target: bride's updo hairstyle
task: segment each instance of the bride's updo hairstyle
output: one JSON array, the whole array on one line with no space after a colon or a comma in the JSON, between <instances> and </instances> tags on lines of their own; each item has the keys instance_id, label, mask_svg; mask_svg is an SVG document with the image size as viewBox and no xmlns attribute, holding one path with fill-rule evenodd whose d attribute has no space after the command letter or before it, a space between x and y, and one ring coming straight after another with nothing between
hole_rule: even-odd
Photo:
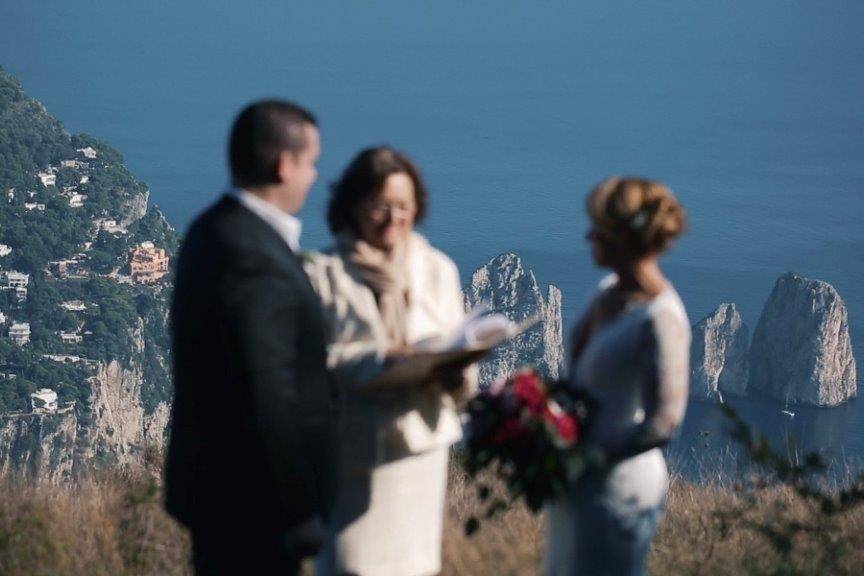
<instances>
[{"instance_id":1,"label":"bride's updo hairstyle","mask_svg":"<svg viewBox=\"0 0 864 576\"><path fill-rule=\"evenodd\" d=\"M611 177L596 186L589 195L586 202L588 213L593 225L592 233L598 240L622 256L637 257L664 252L685 230L685 212L669 189L661 183L641 178L623 177Z\"/></svg>"}]
</instances>

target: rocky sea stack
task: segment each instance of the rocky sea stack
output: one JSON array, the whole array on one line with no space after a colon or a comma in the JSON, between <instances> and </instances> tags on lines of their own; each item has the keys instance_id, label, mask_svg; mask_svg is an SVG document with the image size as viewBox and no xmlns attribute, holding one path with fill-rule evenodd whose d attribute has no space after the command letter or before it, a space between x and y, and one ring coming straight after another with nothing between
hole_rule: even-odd
<instances>
[{"instance_id":1,"label":"rocky sea stack","mask_svg":"<svg viewBox=\"0 0 864 576\"><path fill-rule=\"evenodd\" d=\"M499 377L509 375L514 369L524 365L530 365L549 378L558 378L563 359L561 291L553 285L549 285L545 298L533 272L525 267L518 255L511 253L505 253L493 259L473 273L470 283L465 289L466 309L470 309L482 302L488 302L494 311L503 313L513 320L518 322L535 315L540 315L540 321L532 328L495 349L488 359L480 364L480 386L486 386Z\"/></svg>"},{"instance_id":2,"label":"rocky sea stack","mask_svg":"<svg viewBox=\"0 0 864 576\"><path fill-rule=\"evenodd\" d=\"M857 395L856 366L852 350L846 307L838 292L827 282L808 279L789 272L778 279L761 315L753 337L750 356L750 389L785 402L827 406L835 406Z\"/></svg>"},{"instance_id":3,"label":"rocky sea stack","mask_svg":"<svg viewBox=\"0 0 864 576\"><path fill-rule=\"evenodd\" d=\"M699 322L693 329L693 337L691 347L691 372L690 395L697 398L710 399L717 398L721 394L744 395L747 390L749 373L748 358L749 331L739 312L734 304L721 304L714 312Z\"/></svg>"}]
</instances>

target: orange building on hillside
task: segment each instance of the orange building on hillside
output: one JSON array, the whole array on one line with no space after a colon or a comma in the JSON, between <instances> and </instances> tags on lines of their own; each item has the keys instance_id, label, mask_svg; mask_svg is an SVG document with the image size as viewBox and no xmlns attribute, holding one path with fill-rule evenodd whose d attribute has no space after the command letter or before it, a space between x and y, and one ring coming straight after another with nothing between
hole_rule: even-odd
<instances>
[{"instance_id":1,"label":"orange building on hillside","mask_svg":"<svg viewBox=\"0 0 864 576\"><path fill-rule=\"evenodd\" d=\"M131 262L130 260L131 278L133 282L149 284L158 281L168 272L169 258L164 249L156 248L152 242L144 242L132 249Z\"/></svg>"}]
</instances>

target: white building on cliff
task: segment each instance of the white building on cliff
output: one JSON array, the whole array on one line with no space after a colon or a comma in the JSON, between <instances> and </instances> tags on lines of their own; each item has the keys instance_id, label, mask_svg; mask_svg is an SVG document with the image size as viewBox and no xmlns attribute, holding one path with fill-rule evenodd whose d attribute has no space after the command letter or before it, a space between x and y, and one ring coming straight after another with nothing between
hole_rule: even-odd
<instances>
[{"instance_id":1,"label":"white building on cliff","mask_svg":"<svg viewBox=\"0 0 864 576\"><path fill-rule=\"evenodd\" d=\"M40 172L36 175L45 187L51 186L55 186L56 182L56 175L51 172Z\"/></svg>"},{"instance_id":2,"label":"white building on cliff","mask_svg":"<svg viewBox=\"0 0 864 576\"><path fill-rule=\"evenodd\" d=\"M79 300L68 300L70 301L65 301L60 304L60 307L65 310L72 312L85 311L86 309L86 305L83 301Z\"/></svg>"},{"instance_id":3,"label":"white building on cliff","mask_svg":"<svg viewBox=\"0 0 864 576\"><path fill-rule=\"evenodd\" d=\"M9 337L15 344L22 346L29 343L31 334L30 325L28 322L19 323L17 322L13 322L9 330Z\"/></svg>"},{"instance_id":4,"label":"white building on cliff","mask_svg":"<svg viewBox=\"0 0 864 576\"><path fill-rule=\"evenodd\" d=\"M7 287L10 288L27 288L29 283L29 274L19 272L15 271L9 271L5 273L6 277Z\"/></svg>"},{"instance_id":5,"label":"white building on cliff","mask_svg":"<svg viewBox=\"0 0 864 576\"><path fill-rule=\"evenodd\" d=\"M76 193L72 193L69 198L69 207L76 208L83 207L84 203L87 198L87 195L80 194Z\"/></svg>"},{"instance_id":6,"label":"white building on cliff","mask_svg":"<svg viewBox=\"0 0 864 576\"><path fill-rule=\"evenodd\" d=\"M56 392L49 388L43 388L38 390L30 395L32 411L35 413L56 413L58 408L57 396Z\"/></svg>"}]
</instances>

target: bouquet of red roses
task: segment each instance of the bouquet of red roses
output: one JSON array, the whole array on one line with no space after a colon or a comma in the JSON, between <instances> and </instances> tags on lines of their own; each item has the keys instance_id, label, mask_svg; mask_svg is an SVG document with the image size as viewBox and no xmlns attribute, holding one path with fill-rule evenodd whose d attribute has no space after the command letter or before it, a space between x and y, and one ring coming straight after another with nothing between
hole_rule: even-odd
<instances>
[{"instance_id":1,"label":"bouquet of red roses","mask_svg":"<svg viewBox=\"0 0 864 576\"><path fill-rule=\"evenodd\" d=\"M489 467L506 484L510 497L509 503L499 498L490 499L490 491L486 485L478 485L478 495L487 504L484 516L487 520L522 497L530 509L536 512L585 470L585 463L581 450L582 433L589 415L589 399L556 384L547 385L533 369L520 369L508 379L497 382L469 401L467 409L468 419L465 447L464 467L471 478ZM469 535L479 527L479 520L471 517L464 527Z\"/></svg>"}]
</instances>

